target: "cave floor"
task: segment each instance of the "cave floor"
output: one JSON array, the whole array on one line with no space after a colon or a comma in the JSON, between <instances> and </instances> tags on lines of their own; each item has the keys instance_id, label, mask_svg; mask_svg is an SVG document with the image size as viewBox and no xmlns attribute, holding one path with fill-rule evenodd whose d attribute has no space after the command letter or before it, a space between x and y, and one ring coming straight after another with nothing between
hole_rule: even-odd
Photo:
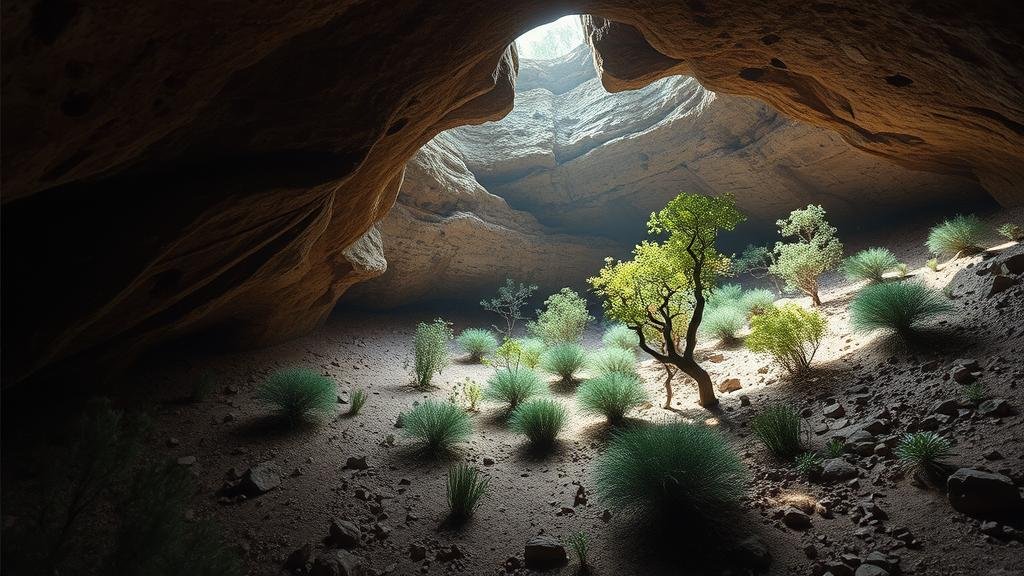
<instances>
[{"instance_id":1,"label":"cave floor","mask_svg":"<svg viewBox=\"0 0 1024 576\"><path fill-rule=\"evenodd\" d=\"M543 459L529 455L522 440L506 428L497 406L486 401L473 417L474 434L451 461L428 461L410 455L410 442L394 424L399 413L428 398L443 399L467 377L483 384L493 370L456 361L435 378L436 388L425 392L411 388L408 366L415 323L438 316L436 310L399 314L346 313L307 337L269 349L177 360L140 376L158 385L152 457L196 457L191 468L201 488L194 503L196 515L214 517L243 549L251 574L278 574L287 556L308 541L320 548L333 518L348 518L363 528L363 546L355 550L378 574L505 573L508 558L522 559L525 541L542 531L561 538L583 529L590 537L590 561L595 574L662 574L703 573L692 555L659 555L630 519L613 513L607 522L590 473L609 436L602 419L573 413L556 451ZM955 443L954 464L1002 472L1019 482L1024 472L1022 301L1022 285L987 298L989 278L974 274L986 255L954 260L933 273L925 266L924 227L873 237L872 244L890 247L918 279L938 289L950 284L955 312L933 327L936 336L910 350L880 336L859 336L849 329L847 305L857 286L836 280L822 292L830 329L810 373L791 380L764 357L707 343L699 350L716 384L727 378L739 378L742 390L721 394L721 411L712 414L695 406L696 388L677 377L672 411L664 410L663 371L648 360L641 367L653 404L632 416L651 421L707 421L722 428L750 471L741 529L760 535L773 554L771 574L811 574L816 561L827 563L876 551L898 555L904 573L966 575L993 568L1024 569L1021 542L983 535L979 521L953 511L942 492L914 486L891 457L848 455L861 476L855 483L810 483L786 464L772 461L749 431L749 419L768 403L787 403L805 411L811 449L822 450L832 434L847 434L884 408L891 413L892 429L878 438L897 435L929 416L938 399L963 400L963 388L948 377L958 358L978 359L987 397L1008 399L1018 414L1001 418L982 417L968 406L938 430ZM275 369L296 365L312 367L334 378L344 399L355 389L365 390L370 398L358 417L338 416L321 426L284 434L265 427L267 410L254 398L258 384ZM472 520L458 532L440 527L446 511L445 482L447 466L460 459L479 467L490 479L490 490ZM272 459L284 475L278 488L245 502L224 503L216 494L229 475ZM803 531L786 528L778 511L789 502L811 510L811 527ZM457 331L493 322L468 305L468 310L443 312ZM181 404L194 380L205 375L214 378L218 389L201 403ZM846 409L843 417L825 419L822 408L835 400ZM862 518L859 506L876 503L888 518ZM552 383L552 393L573 409L572 393ZM366 457L366 470L345 469L348 457ZM436 556L455 544L463 557L445 561ZM1021 245L1005 244L993 250L1001 255L1024 251ZM426 560L411 560L412 543L426 547ZM599 333L592 329L585 342L590 349L599 346ZM573 505L580 485L588 503ZM576 573L574 562L556 573ZM807 557L812 546L818 560Z\"/></svg>"}]
</instances>

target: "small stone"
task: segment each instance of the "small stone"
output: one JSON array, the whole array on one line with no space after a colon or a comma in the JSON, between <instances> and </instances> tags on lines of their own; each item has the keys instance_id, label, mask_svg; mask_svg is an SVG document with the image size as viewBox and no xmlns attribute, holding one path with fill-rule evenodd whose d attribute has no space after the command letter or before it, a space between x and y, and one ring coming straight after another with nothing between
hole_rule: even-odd
<instances>
[{"instance_id":1,"label":"small stone","mask_svg":"<svg viewBox=\"0 0 1024 576\"><path fill-rule=\"evenodd\" d=\"M750 406L751 402L749 396L744 394L739 396L741 406Z\"/></svg>"},{"instance_id":2,"label":"small stone","mask_svg":"<svg viewBox=\"0 0 1024 576\"><path fill-rule=\"evenodd\" d=\"M284 568L291 571L301 571L305 570L306 566L312 558L313 547L311 542L306 542L304 545L290 553L284 564Z\"/></svg>"},{"instance_id":3,"label":"small stone","mask_svg":"<svg viewBox=\"0 0 1024 576\"><path fill-rule=\"evenodd\" d=\"M812 543L804 546L803 550L805 555L809 559L813 559L817 558L818 552L816 547Z\"/></svg>"},{"instance_id":4,"label":"small stone","mask_svg":"<svg viewBox=\"0 0 1024 576\"><path fill-rule=\"evenodd\" d=\"M738 390L742 388L741 384L740 379L736 378L727 378L720 383L718 387L718 391L722 393L730 393Z\"/></svg>"},{"instance_id":5,"label":"small stone","mask_svg":"<svg viewBox=\"0 0 1024 576\"><path fill-rule=\"evenodd\" d=\"M483 460L483 465L486 466L490 466L494 465L495 461L493 458L488 457L484 457Z\"/></svg>"},{"instance_id":6,"label":"small stone","mask_svg":"<svg viewBox=\"0 0 1024 576\"><path fill-rule=\"evenodd\" d=\"M951 399L947 399L936 402L931 409L932 413L948 415L956 415L960 406L957 401Z\"/></svg>"},{"instance_id":7,"label":"small stone","mask_svg":"<svg viewBox=\"0 0 1024 576\"><path fill-rule=\"evenodd\" d=\"M1003 526L997 522L993 521L986 521L981 523L980 529L983 534L999 538L1004 537Z\"/></svg>"},{"instance_id":8,"label":"small stone","mask_svg":"<svg viewBox=\"0 0 1024 576\"><path fill-rule=\"evenodd\" d=\"M1012 410L1008 402L1005 399L997 398L995 399L986 400L980 403L977 409L978 413L983 416L1004 417L1012 414Z\"/></svg>"},{"instance_id":9,"label":"small stone","mask_svg":"<svg viewBox=\"0 0 1024 576\"><path fill-rule=\"evenodd\" d=\"M601 520L606 523L607 523L611 520L612 516L610 510L606 509L602 511Z\"/></svg>"},{"instance_id":10,"label":"small stone","mask_svg":"<svg viewBox=\"0 0 1024 576\"><path fill-rule=\"evenodd\" d=\"M951 376L953 380L960 384L968 384L972 383L978 379L979 373L965 366L958 366L952 371Z\"/></svg>"},{"instance_id":11,"label":"small stone","mask_svg":"<svg viewBox=\"0 0 1024 576\"><path fill-rule=\"evenodd\" d=\"M823 410L823 415L828 418L839 418L845 415L845 408L841 405L837 402L826 405Z\"/></svg>"},{"instance_id":12,"label":"small stone","mask_svg":"<svg viewBox=\"0 0 1024 576\"><path fill-rule=\"evenodd\" d=\"M333 519L329 529L328 543L335 547L348 549L360 546L361 534L360 528L355 523L342 519Z\"/></svg>"},{"instance_id":13,"label":"small stone","mask_svg":"<svg viewBox=\"0 0 1024 576\"><path fill-rule=\"evenodd\" d=\"M552 536L545 534L532 537L526 544L524 553L525 567L533 569L543 569L555 567L567 563L567 555L564 546L558 542L559 541Z\"/></svg>"},{"instance_id":14,"label":"small stone","mask_svg":"<svg viewBox=\"0 0 1024 576\"><path fill-rule=\"evenodd\" d=\"M857 468L847 462L842 458L834 458L825 460L822 464L822 480L826 482L834 482L852 479L857 477Z\"/></svg>"},{"instance_id":15,"label":"small stone","mask_svg":"<svg viewBox=\"0 0 1024 576\"><path fill-rule=\"evenodd\" d=\"M881 567L869 564L861 564L856 570L854 576L890 576L890 573Z\"/></svg>"},{"instance_id":16,"label":"small stone","mask_svg":"<svg viewBox=\"0 0 1024 576\"><path fill-rule=\"evenodd\" d=\"M1001 460L1005 457L997 450L993 449L983 453L983 457L987 460L993 461L997 460Z\"/></svg>"},{"instance_id":17,"label":"small stone","mask_svg":"<svg viewBox=\"0 0 1024 576\"><path fill-rule=\"evenodd\" d=\"M360 456L358 457L347 457L346 463L344 467L345 469L360 470L365 470L369 468L366 456Z\"/></svg>"},{"instance_id":18,"label":"small stone","mask_svg":"<svg viewBox=\"0 0 1024 576\"><path fill-rule=\"evenodd\" d=\"M435 556L438 561L443 562L449 562L458 559L464 558L464 554L457 544L452 544L451 546L438 550Z\"/></svg>"},{"instance_id":19,"label":"small stone","mask_svg":"<svg viewBox=\"0 0 1024 576\"><path fill-rule=\"evenodd\" d=\"M309 576L364 576L365 570L362 559L345 550L329 550L322 553L317 556L309 573Z\"/></svg>"},{"instance_id":20,"label":"small stone","mask_svg":"<svg viewBox=\"0 0 1024 576\"><path fill-rule=\"evenodd\" d=\"M409 555L410 559L417 562L422 560L426 558L427 551L426 547L422 545L417 543L409 544Z\"/></svg>"},{"instance_id":21,"label":"small stone","mask_svg":"<svg viewBox=\"0 0 1024 576\"><path fill-rule=\"evenodd\" d=\"M809 528L811 525L811 520L809 516L800 510L794 507L787 507L783 513L783 523L788 527L797 530L803 530Z\"/></svg>"},{"instance_id":22,"label":"small stone","mask_svg":"<svg viewBox=\"0 0 1024 576\"><path fill-rule=\"evenodd\" d=\"M273 461L267 461L251 467L243 474L239 487L239 491L243 494L249 497L253 497L258 496L276 488L281 485L281 470Z\"/></svg>"},{"instance_id":23,"label":"small stone","mask_svg":"<svg viewBox=\"0 0 1024 576\"><path fill-rule=\"evenodd\" d=\"M1017 279L1011 276L999 274L992 277L989 291L986 297L992 297L1008 289L1017 283Z\"/></svg>"}]
</instances>

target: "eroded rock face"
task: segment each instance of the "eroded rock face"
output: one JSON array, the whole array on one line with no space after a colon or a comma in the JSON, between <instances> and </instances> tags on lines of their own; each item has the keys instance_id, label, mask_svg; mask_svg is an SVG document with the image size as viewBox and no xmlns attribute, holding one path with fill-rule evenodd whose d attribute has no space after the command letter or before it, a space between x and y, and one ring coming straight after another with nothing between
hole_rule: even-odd
<instances>
[{"instance_id":1,"label":"eroded rock face","mask_svg":"<svg viewBox=\"0 0 1024 576\"><path fill-rule=\"evenodd\" d=\"M398 193L403 165L420 147L444 129L501 117L511 109L515 58L506 47L519 33L567 12L586 13L632 25L645 40L631 43L594 36L606 85L636 86L668 74L688 73L716 92L760 96L791 117L836 130L853 145L911 167L978 178L1002 203L1020 204L1024 169L1024 114L1021 110L1021 20L1017 2L989 2L975 6L840 0L828 3L599 0L562 3L453 1L429 6L413 2L322 1L218 3L191 12L165 2L7 2L3 6L4 373L9 381L75 356L91 364L122 357L176 336L217 328L231 344L267 343L301 333L322 322L350 281L346 250L386 214Z\"/></svg>"}]
</instances>

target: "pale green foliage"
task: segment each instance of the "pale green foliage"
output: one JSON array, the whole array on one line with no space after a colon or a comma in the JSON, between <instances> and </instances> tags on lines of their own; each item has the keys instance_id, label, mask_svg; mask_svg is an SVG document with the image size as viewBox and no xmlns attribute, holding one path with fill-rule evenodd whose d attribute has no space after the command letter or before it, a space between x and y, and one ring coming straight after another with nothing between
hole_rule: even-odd
<instances>
[{"instance_id":1,"label":"pale green foliage","mask_svg":"<svg viewBox=\"0 0 1024 576\"><path fill-rule=\"evenodd\" d=\"M542 355L540 361L540 367L548 373L559 376L562 380L568 382L574 380L575 375L586 365L586 354L581 346L575 343L561 343L548 348Z\"/></svg>"},{"instance_id":2,"label":"pale green foliage","mask_svg":"<svg viewBox=\"0 0 1024 576\"><path fill-rule=\"evenodd\" d=\"M439 318L430 323L422 322L418 324L414 339L414 368L413 372L417 386L426 387L430 385L434 375L441 372L449 363L448 343L453 337L450 324Z\"/></svg>"},{"instance_id":3,"label":"pale green foliage","mask_svg":"<svg viewBox=\"0 0 1024 576\"><path fill-rule=\"evenodd\" d=\"M602 342L605 347L615 347L630 351L634 351L639 343L638 335L632 330L626 326L621 324L617 324L607 329L602 338Z\"/></svg>"},{"instance_id":4,"label":"pale green foliage","mask_svg":"<svg viewBox=\"0 0 1024 576\"><path fill-rule=\"evenodd\" d=\"M524 338L518 340L521 353L521 361L527 368L536 368L539 364L541 356L545 349L545 345L543 341L537 338Z\"/></svg>"},{"instance_id":5,"label":"pale green foliage","mask_svg":"<svg viewBox=\"0 0 1024 576\"><path fill-rule=\"evenodd\" d=\"M762 288L756 288L744 291L740 301L742 308L746 311L748 315L761 314L775 303L775 295L770 290Z\"/></svg>"},{"instance_id":6,"label":"pale green foliage","mask_svg":"<svg viewBox=\"0 0 1024 576\"><path fill-rule=\"evenodd\" d=\"M546 387L538 375L531 369L523 367L498 369L488 381L488 386L484 392L484 397L488 399L506 404L509 411L513 411L521 403L531 397L546 392Z\"/></svg>"},{"instance_id":7,"label":"pale green foliage","mask_svg":"<svg viewBox=\"0 0 1024 576\"><path fill-rule=\"evenodd\" d=\"M732 305L733 306L738 305L743 296L743 288L737 284L728 283L717 287L711 292L707 299L707 307L716 307Z\"/></svg>"},{"instance_id":8,"label":"pale green foliage","mask_svg":"<svg viewBox=\"0 0 1024 576\"><path fill-rule=\"evenodd\" d=\"M938 271L938 260L935 258L930 258L926 263L927 266L931 271L936 272Z\"/></svg>"},{"instance_id":9,"label":"pale green foliage","mask_svg":"<svg viewBox=\"0 0 1024 576\"><path fill-rule=\"evenodd\" d=\"M588 363L589 368L599 374L611 372L618 372L626 374L636 374L636 358L633 351L615 347L610 347L599 350L591 354Z\"/></svg>"},{"instance_id":10,"label":"pale green foliage","mask_svg":"<svg viewBox=\"0 0 1024 576\"><path fill-rule=\"evenodd\" d=\"M570 288L562 288L559 292L552 295L545 301L545 310L537 310L537 321L528 323L527 329L530 334L540 339L548 346L561 343L578 343L582 340L587 324L594 319L588 312L586 300Z\"/></svg>"},{"instance_id":11,"label":"pale green foliage","mask_svg":"<svg viewBox=\"0 0 1024 576\"><path fill-rule=\"evenodd\" d=\"M896 266L896 271L899 278L906 278L908 275L908 265L905 263L898 263Z\"/></svg>"},{"instance_id":12,"label":"pale green foliage","mask_svg":"<svg viewBox=\"0 0 1024 576\"><path fill-rule=\"evenodd\" d=\"M1015 223L1004 223L997 228L998 233L1005 238L1012 241L1024 239L1024 228Z\"/></svg>"},{"instance_id":13,"label":"pale green foliage","mask_svg":"<svg viewBox=\"0 0 1024 576\"><path fill-rule=\"evenodd\" d=\"M791 243L777 242L775 248L776 262L769 267L770 273L783 279L789 289L798 289L811 296L816 305L819 301L818 296L818 279L820 275L834 268L841 262L843 248L836 236L836 229L825 220L825 211L821 206L810 205L805 209L793 210L788 218L777 221L780 233L785 238L796 238Z\"/></svg>"},{"instance_id":14,"label":"pale green foliage","mask_svg":"<svg viewBox=\"0 0 1024 576\"><path fill-rule=\"evenodd\" d=\"M852 280L867 280L872 283L881 282L885 273L897 267L898 261L892 252L884 248L870 248L859 252L845 260L843 266L845 274Z\"/></svg>"},{"instance_id":15,"label":"pale green foliage","mask_svg":"<svg viewBox=\"0 0 1024 576\"><path fill-rule=\"evenodd\" d=\"M454 443L467 439L472 432L472 428L469 417L462 409L452 403L433 400L427 400L402 416L402 420L405 434L420 441L428 452L449 450Z\"/></svg>"},{"instance_id":16,"label":"pale green foliage","mask_svg":"<svg viewBox=\"0 0 1024 576\"><path fill-rule=\"evenodd\" d=\"M466 329L460 334L456 340L462 350L468 354L470 361L478 362L485 356L493 353L498 348L498 341L491 331L484 329Z\"/></svg>"},{"instance_id":17,"label":"pale green foliage","mask_svg":"<svg viewBox=\"0 0 1024 576\"><path fill-rule=\"evenodd\" d=\"M447 495L450 511L450 518L454 523L463 522L471 516L473 511L478 505L480 500L487 490L489 483L489 479L481 475L478 470L464 463L460 463L450 468L448 473L447 488Z\"/></svg>"},{"instance_id":18,"label":"pale green foliage","mask_svg":"<svg viewBox=\"0 0 1024 576\"><path fill-rule=\"evenodd\" d=\"M794 457L802 451L801 430L801 422L799 414L793 409L784 405L768 406L751 420L751 429L761 442L777 457L787 459Z\"/></svg>"},{"instance_id":19,"label":"pale green foliage","mask_svg":"<svg viewBox=\"0 0 1024 576\"><path fill-rule=\"evenodd\" d=\"M577 390L577 399L583 411L587 413L604 415L610 423L614 424L620 422L629 410L645 404L648 400L646 392L638 376L619 372L607 372L583 383Z\"/></svg>"},{"instance_id":20,"label":"pale green foliage","mask_svg":"<svg viewBox=\"0 0 1024 576\"><path fill-rule=\"evenodd\" d=\"M813 452L804 452L804 453L797 455L794 460L795 467L800 474L807 476L815 469L820 466L822 459L819 455Z\"/></svg>"},{"instance_id":21,"label":"pale green foliage","mask_svg":"<svg viewBox=\"0 0 1024 576\"><path fill-rule=\"evenodd\" d=\"M700 329L704 334L718 339L722 342L727 344L735 342L737 338L737 333L746 325L746 313L737 302L713 307L706 308Z\"/></svg>"},{"instance_id":22,"label":"pale green foliage","mask_svg":"<svg viewBox=\"0 0 1024 576\"><path fill-rule=\"evenodd\" d=\"M483 397L483 390L477 382L467 377L462 385L462 394L467 403L467 408L471 411L475 412L478 410L478 406Z\"/></svg>"},{"instance_id":23,"label":"pale green foliage","mask_svg":"<svg viewBox=\"0 0 1024 576\"><path fill-rule=\"evenodd\" d=\"M935 255L956 255L977 253L981 250L979 245L985 232L985 226L976 215L957 215L953 218L945 221L930 230L926 243L928 250Z\"/></svg>"},{"instance_id":24,"label":"pale green foliage","mask_svg":"<svg viewBox=\"0 0 1024 576\"><path fill-rule=\"evenodd\" d=\"M842 441L836 438L833 438L826 444L825 449L827 455L831 458L836 458L842 456L844 449L844 445Z\"/></svg>"},{"instance_id":25,"label":"pale green foliage","mask_svg":"<svg viewBox=\"0 0 1024 576\"><path fill-rule=\"evenodd\" d=\"M516 368L525 364L524 359L524 352L520 340L507 338L502 343L494 352L491 356L484 360L485 364L498 368Z\"/></svg>"},{"instance_id":26,"label":"pale green foliage","mask_svg":"<svg viewBox=\"0 0 1024 576\"><path fill-rule=\"evenodd\" d=\"M769 354L789 372L794 373L808 368L825 333L827 321L820 313L806 310L793 302L779 307L771 306L764 313L751 318L751 332L747 337L745 342L747 347L754 352Z\"/></svg>"},{"instance_id":27,"label":"pale green foliage","mask_svg":"<svg viewBox=\"0 0 1024 576\"><path fill-rule=\"evenodd\" d=\"M367 399L367 395L365 391L361 390L356 390L351 393L350 400L350 406L348 412L349 415L354 416L359 414Z\"/></svg>"},{"instance_id":28,"label":"pale green foliage","mask_svg":"<svg viewBox=\"0 0 1024 576\"><path fill-rule=\"evenodd\" d=\"M854 329L860 332L866 332L878 329L890 330L904 337L909 335L918 323L926 319L949 311L951 307L939 293L919 283L910 281L885 283L869 286L857 294L850 306L851 322Z\"/></svg>"},{"instance_id":29,"label":"pale green foliage","mask_svg":"<svg viewBox=\"0 0 1024 576\"><path fill-rule=\"evenodd\" d=\"M279 415L293 425L301 421L327 415L334 407L337 399L335 383L330 379L308 368L290 368L278 371L269 377L259 388L257 396L260 400L277 408Z\"/></svg>"},{"instance_id":30,"label":"pale green foliage","mask_svg":"<svg viewBox=\"0 0 1024 576\"><path fill-rule=\"evenodd\" d=\"M512 337L516 323L525 318L523 314L523 308L538 286L519 283L507 278L505 284L499 287L497 296L488 300L482 300L480 304L486 310L499 314L505 322L504 334L506 338Z\"/></svg>"},{"instance_id":31,"label":"pale green foliage","mask_svg":"<svg viewBox=\"0 0 1024 576\"><path fill-rule=\"evenodd\" d=\"M528 399L518 406L512 413L509 420L510 427L513 431L526 436L533 445L538 448L550 447L565 424L567 416L566 411L560 402L546 397Z\"/></svg>"}]
</instances>

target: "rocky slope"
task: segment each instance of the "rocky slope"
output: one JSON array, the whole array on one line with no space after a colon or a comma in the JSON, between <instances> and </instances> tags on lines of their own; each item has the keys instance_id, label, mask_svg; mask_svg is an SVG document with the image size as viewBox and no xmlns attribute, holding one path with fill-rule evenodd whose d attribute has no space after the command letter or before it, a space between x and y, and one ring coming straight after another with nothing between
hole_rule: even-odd
<instances>
[{"instance_id":1,"label":"rocky slope","mask_svg":"<svg viewBox=\"0 0 1024 576\"><path fill-rule=\"evenodd\" d=\"M446 128L500 118L512 108L516 58L509 45L518 34L565 13L594 14L590 30L604 84L612 88L639 87L666 75L691 74L712 91L758 97L794 118L834 130L856 147L915 168L970 177L1006 206L1024 202L1024 112L1021 108L1024 33L1019 3L1002 0L975 6L842 0L828 2L754 1L583 0L553 4L534 0L514 4L458 0L430 6L402 0L385 5L365 0L223 3L190 10L151 0L130 3L99 0L92 2L10 2L3 4L3 81L4 377L11 382L74 356L93 366L104 358L121 359L171 338L216 329L230 345L264 344L292 337L322 323L353 279L344 251L383 217L394 202L404 166L420 147Z\"/></svg>"}]
</instances>

